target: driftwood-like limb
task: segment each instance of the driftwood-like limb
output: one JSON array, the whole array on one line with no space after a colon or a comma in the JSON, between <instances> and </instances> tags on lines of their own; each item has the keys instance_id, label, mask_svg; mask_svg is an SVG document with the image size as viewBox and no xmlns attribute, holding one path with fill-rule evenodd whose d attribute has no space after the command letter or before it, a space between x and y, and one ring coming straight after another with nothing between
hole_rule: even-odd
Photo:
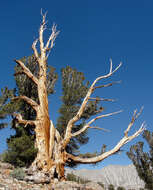
<instances>
[{"instance_id":1,"label":"driftwood-like limb","mask_svg":"<svg viewBox=\"0 0 153 190\"><path fill-rule=\"evenodd\" d=\"M98 119L99 119L110 116L116 114L123 112L120 110L121 111L114 112L107 114L98 116L89 121L87 124L78 131L74 133L71 134L72 137L77 136L84 132L85 131L89 128L91 128L90 125ZM101 129L103 129L102 127Z\"/></svg>"},{"instance_id":2,"label":"driftwood-like limb","mask_svg":"<svg viewBox=\"0 0 153 190\"><path fill-rule=\"evenodd\" d=\"M128 127L124 132L125 136L129 135L128 134L128 133L136 120L140 115L142 112L143 108L143 106L137 114L137 110L134 111L131 121L128 126Z\"/></svg>"},{"instance_id":3,"label":"driftwood-like limb","mask_svg":"<svg viewBox=\"0 0 153 190\"><path fill-rule=\"evenodd\" d=\"M95 129L102 130L106 132L110 132L110 130L103 128L102 128L95 126L89 126L90 129Z\"/></svg>"},{"instance_id":4,"label":"driftwood-like limb","mask_svg":"<svg viewBox=\"0 0 153 190\"><path fill-rule=\"evenodd\" d=\"M15 116L16 120L17 118L18 123L26 125L25 126L25 128L28 124L31 125L36 125L36 121L34 120L25 120L23 119L21 114L17 113L14 113L13 116Z\"/></svg>"},{"instance_id":5,"label":"driftwood-like limb","mask_svg":"<svg viewBox=\"0 0 153 190\"><path fill-rule=\"evenodd\" d=\"M40 65L40 67L45 65L43 63L47 64L46 63L46 61L48 57L50 52L54 45L54 42L56 38L59 33L56 28L58 27L54 24L53 23L52 30L52 31L46 43L47 44L44 44L44 40L43 38L44 32L47 28L46 23L47 25L46 17L47 13L47 11L44 15L41 10L42 20L39 30L39 38L34 41L32 45L32 48L35 56L37 60L39 65ZM39 40L40 48L40 56L37 50L36 45Z\"/></svg>"},{"instance_id":6,"label":"driftwood-like limb","mask_svg":"<svg viewBox=\"0 0 153 190\"><path fill-rule=\"evenodd\" d=\"M14 100L23 100L30 105L33 109L37 111L39 105L38 105L36 101L32 100L33 99L26 97L28 96L18 96L11 99Z\"/></svg>"},{"instance_id":7,"label":"driftwood-like limb","mask_svg":"<svg viewBox=\"0 0 153 190\"><path fill-rule=\"evenodd\" d=\"M50 138L49 142L50 140L49 145L49 157L51 158L53 153L53 149L55 141L55 136L56 130L53 124L52 119L50 122Z\"/></svg>"},{"instance_id":8,"label":"driftwood-like limb","mask_svg":"<svg viewBox=\"0 0 153 190\"><path fill-rule=\"evenodd\" d=\"M97 156L90 158L80 158L82 157L72 155L67 153L67 158L74 161L78 163L82 163L87 164L92 163L96 163L101 161L113 154L114 154L119 151L121 147L122 147L130 141L132 140L141 134L145 129L145 123L142 123L141 127L132 135L130 136L127 135L130 129L128 125L128 127L126 131L126 133L122 139L118 142L116 146L112 149Z\"/></svg>"},{"instance_id":9,"label":"driftwood-like limb","mask_svg":"<svg viewBox=\"0 0 153 190\"><path fill-rule=\"evenodd\" d=\"M33 51L36 58L39 63L39 55L37 50L36 45L38 41L38 39L37 39L33 42L32 47Z\"/></svg>"},{"instance_id":10,"label":"driftwood-like limb","mask_svg":"<svg viewBox=\"0 0 153 190\"><path fill-rule=\"evenodd\" d=\"M109 87L113 85L114 84L118 84L122 82L120 81L116 81L106 84L94 87L94 89L106 87Z\"/></svg>"},{"instance_id":11,"label":"driftwood-like limb","mask_svg":"<svg viewBox=\"0 0 153 190\"><path fill-rule=\"evenodd\" d=\"M122 63L120 63L113 71L112 66L112 59L110 62L110 70L108 74L101 76L97 78L96 79L92 84L89 89L86 95L86 96L83 101L78 112L77 113L68 123L66 131L64 138L64 144L65 148L66 146L69 142L70 141L72 128L74 124L74 123L78 121L82 115L88 102L90 97L94 90L95 84L99 81L103 79L109 78L109 77L121 67Z\"/></svg>"},{"instance_id":12,"label":"driftwood-like limb","mask_svg":"<svg viewBox=\"0 0 153 190\"><path fill-rule=\"evenodd\" d=\"M48 13L43 14L42 12L42 22L40 26L39 33L39 38L40 46L40 50L43 50L44 48L43 34L43 33L46 29L46 14Z\"/></svg>"},{"instance_id":13,"label":"driftwood-like limb","mask_svg":"<svg viewBox=\"0 0 153 190\"><path fill-rule=\"evenodd\" d=\"M27 75L36 85L38 85L38 81L37 77L35 77L32 73L25 65L21 60L15 60L16 63L20 65L23 70L23 73Z\"/></svg>"},{"instance_id":14,"label":"driftwood-like limb","mask_svg":"<svg viewBox=\"0 0 153 190\"><path fill-rule=\"evenodd\" d=\"M95 97L97 98L90 97L89 100L104 101L108 101L113 102L116 100L112 99L105 98L101 98Z\"/></svg>"},{"instance_id":15,"label":"driftwood-like limb","mask_svg":"<svg viewBox=\"0 0 153 190\"><path fill-rule=\"evenodd\" d=\"M46 44L45 49L46 51L52 49L54 44L54 42L56 38L59 33L59 31L57 31L56 27L57 29L57 25L53 24L52 28L52 32Z\"/></svg>"}]
</instances>

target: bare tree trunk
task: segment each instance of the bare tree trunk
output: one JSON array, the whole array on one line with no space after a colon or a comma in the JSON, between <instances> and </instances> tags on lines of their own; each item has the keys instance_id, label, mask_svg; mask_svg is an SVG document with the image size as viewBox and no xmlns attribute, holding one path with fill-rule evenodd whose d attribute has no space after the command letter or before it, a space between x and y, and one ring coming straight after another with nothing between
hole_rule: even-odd
<instances>
[{"instance_id":1,"label":"bare tree trunk","mask_svg":"<svg viewBox=\"0 0 153 190\"><path fill-rule=\"evenodd\" d=\"M38 168L42 169L49 169L47 165L48 165L49 159L49 148L50 130L50 123L48 107L48 99L46 85L46 69L45 67L41 65L43 71L40 70L40 76L38 86L38 90L39 104L40 104L38 109L37 114L36 120L38 121L36 127L35 126L36 140L36 146L38 150L38 153L35 161L38 165Z\"/></svg>"},{"instance_id":2,"label":"bare tree trunk","mask_svg":"<svg viewBox=\"0 0 153 190\"><path fill-rule=\"evenodd\" d=\"M45 46L44 44L43 37L43 33L46 27L45 16L46 15L42 15L43 20L39 31L39 39L34 41L32 47L39 66L39 77L34 76L29 69L25 66L23 62L19 60L15 61L22 67L22 73L26 74L37 86L39 102L38 103L28 97L24 96L15 97L14 99L21 99L27 102L36 112L36 120L24 120L20 114L14 114L19 123L26 124L35 125L35 130L36 140L35 144L38 151L37 155L31 167L35 172L39 171L49 176L49 179L54 181L55 177L58 181L65 180L64 172L64 168L67 162L73 161L77 163L82 163L87 164L100 162L101 161L120 150L120 148L130 141L138 136L144 129L144 122L139 130L132 135L128 137L128 133L138 116L140 115L141 111L138 114L135 110L131 121L124 133L124 135L114 148L106 152L102 152L97 156L90 158L84 158L77 156L71 155L66 152L66 148L72 138L84 132L89 128L100 129L104 129L97 127L91 126L96 120L105 117L115 114L120 112L120 111L98 116L90 120L80 129L74 133L72 133L72 129L75 123L79 121L86 108L87 105L90 99L96 99L91 96L95 90L95 89L110 86L114 83L98 86L96 86L98 82L104 79L109 78L112 74L118 70L121 64L113 70L111 60L110 66L110 70L108 74L98 77L91 85L76 115L68 122L66 130L63 139L59 133L54 126L52 120L51 122L49 117L48 102L48 98L46 84L46 63L49 53L53 46L58 32L56 32L56 27L57 26L53 25L51 34ZM37 50L36 45L39 40L40 46L40 55ZM109 100L108 98L104 100ZM100 99L103 100L103 98Z\"/></svg>"}]
</instances>

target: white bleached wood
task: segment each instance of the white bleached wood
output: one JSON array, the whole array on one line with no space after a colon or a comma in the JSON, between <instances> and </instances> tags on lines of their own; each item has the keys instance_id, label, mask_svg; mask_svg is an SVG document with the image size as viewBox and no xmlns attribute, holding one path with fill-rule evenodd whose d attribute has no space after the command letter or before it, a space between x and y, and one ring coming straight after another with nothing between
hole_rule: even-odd
<instances>
[{"instance_id":1,"label":"white bleached wood","mask_svg":"<svg viewBox=\"0 0 153 190\"><path fill-rule=\"evenodd\" d=\"M78 131L74 133L71 134L72 137L80 135L82 133L89 128L91 128L90 125L95 121L98 119L99 119L110 116L116 114L120 113L123 111L121 110L119 111L110 113L103 115L98 116L89 121L87 124Z\"/></svg>"},{"instance_id":2,"label":"white bleached wood","mask_svg":"<svg viewBox=\"0 0 153 190\"><path fill-rule=\"evenodd\" d=\"M24 74L25 74L37 85L38 84L38 80L37 77L34 76L31 72L25 65L21 60L15 60L16 63L20 65L23 70L22 70Z\"/></svg>"},{"instance_id":3,"label":"white bleached wood","mask_svg":"<svg viewBox=\"0 0 153 190\"><path fill-rule=\"evenodd\" d=\"M37 111L39 104L38 106L37 102L28 97L23 95L24 96L18 96L11 99L14 100L23 100L29 104L33 109Z\"/></svg>"},{"instance_id":4,"label":"white bleached wood","mask_svg":"<svg viewBox=\"0 0 153 190\"><path fill-rule=\"evenodd\" d=\"M113 71L112 68L112 61L110 64L110 70L108 74L98 77L92 84L89 89L81 105L79 110L75 116L69 121L67 126L66 131L64 138L64 144L65 148L66 146L69 142L70 141L72 128L74 124L75 123L79 120L83 113L88 102L90 97L94 90L95 84L99 81L103 79L109 78L109 77L121 67L122 63L120 63Z\"/></svg>"},{"instance_id":5,"label":"white bleached wood","mask_svg":"<svg viewBox=\"0 0 153 190\"><path fill-rule=\"evenodd\" d=\"M133 135L129 136L128 135L129 130L127 130L126 129L127 134L122 138L121 139L116 145L114 148L97 156L90 158L82 158L78 156L70 155L72 154L67 154L67 157L78 163L82 163L86 164L91 163L96 163L101 161L113 154L114 154L119 151L121 147L122 147L130 141L132 140L141 134L145 129L145 123L143 122L141 126ZM127 129L130 127L128 125L128 128Z\"/></svg>"}]
</instances>

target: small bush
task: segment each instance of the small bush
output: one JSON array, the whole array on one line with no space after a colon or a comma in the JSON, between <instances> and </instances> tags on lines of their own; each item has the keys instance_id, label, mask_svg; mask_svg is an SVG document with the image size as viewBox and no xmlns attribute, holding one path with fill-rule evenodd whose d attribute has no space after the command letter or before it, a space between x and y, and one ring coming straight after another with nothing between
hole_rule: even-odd
<instances>
[{"instance_id":1,"label":"small bush","mask_svg":"<svg viewBox=\"0 0 153 190\"><path fill-rule=\"evenodd\" d=\"M8 145L8 149L2 156L3 161L11 164L16 167L26 167L30 166L33 161L35 158L37 154L37 150L34 145L34 139L32 139L32 137L25 134L23 134L21 135L23 136L10 139L7 143Z\"/></svg>"},{"instance_id":2,"label":"small bush","mask_svg":"<svg viewBox=\"0 0 153 190\"><path fill-rule=\"evenodd\" d=\"M67 181L72 181L76 182L80 184L85 184L89 182L90 182L90 180L84 179L80 177L73 174L74 173L71 173L67 174Z\"/></svg>"},{"instance_id":3,"label":"small bush","mask_svg":"<svg viewBox=\"0 0 153 190\"><path fill-rule=\"evenodd\" d=\"M13 178L15 178L19 180L23 180L25 176L25 173L23 169L21 168L17 168L13 170L10 174Z\"/></svg>"},{"instance_id":4,"label":"small bush","mask_svg":"<svg viewBox=\"0 0 153 190\"><path fill-rule=\"evenodd\" d=\"M124 187L120 186L116 189L119 190L126 190Z\"/></svg>"},{"instance_id":5,"label":"small bush","mask_svg":"<svg viewBox=\"0 0 153 190\"><path fill-rule=\"evenodd\" d=\"M114 186L111 184L108 186L108 190L115 190Z\"/></svg>"}]
</instances>

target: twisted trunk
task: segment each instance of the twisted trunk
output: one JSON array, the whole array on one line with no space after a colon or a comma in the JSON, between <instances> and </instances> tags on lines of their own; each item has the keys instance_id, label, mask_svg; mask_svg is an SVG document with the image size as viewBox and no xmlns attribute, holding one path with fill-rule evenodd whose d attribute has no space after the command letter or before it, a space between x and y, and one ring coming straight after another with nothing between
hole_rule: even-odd
<instances>
[{"instance_id":1,"label":"twisted trunk","mask_svg":"<svg viewBox=\"0 0 153 190\"><path fill-rule=\"evenodd\" d=\"M79 130L74 133L72 129L75 123L79 121L83 114L88 104L90 99L96 99L93 97L91 97L96 88L111 86L113 83L108 84L99 86L96 86L98 82L109 77L118 70L121 65L120 63L113 71L112 62L110 60L110 70L108 74L98 77L91 85L76 115L68 122L65 133L63 139L61 137L59 133L54 126L52 122L49 118L48 101L48 97L46 85L47 76L46 67L46 63L50 50L53 48L54 42L58 33L56 30L56 25L53 25L51 34L45 46L44 45L43 37L43 33L46 28L46 24L45 17L47 15L42 15L42 23L39 30L39 39L34 41L32 47L39 66L39 76L37 77L26 67L22 61L16 60L16 62L20 65L22 69L22 73L26 75L37 85L38 97L39 101L38 103L28 97L24 96L15 97L15 99L21 99L27 102L36 112L36 120L27 120L23 119L21 114L14 114L19 123L25 124L26 127L28 124L35 125L35 136L36 134L35 144L38 151L37 155L31 167L33 171L37 174L39 172L49 177L49 181L56 179L59 181L65 180L64 173L64 167L66 163L73 161L77 163L82 163L87 164L96 163L101 161L120 150L120 148L133 139L140 135L145 128L144 122L141 126L135 133L130 136L127 135L135 121L141 113L141 109L139 113L135 110L131 121L127 128L124 132L124 135L121 139L112 150L106 151L108 152L103 152L96 156L91 158L84 158L77 156L71 155L66 152L66 148L72 138L86 131L87 129L92 128L99 129L99 127L95 127L91 126L96 120L105 117L121 112L115 112L103 115L100 115L90 120ZM36 45L39 40L40 46L40 55L37 50ZM42 178L39 175L38 178ZM108 98L104 100L109 100Z\"/></svg>"}]
</instances>

